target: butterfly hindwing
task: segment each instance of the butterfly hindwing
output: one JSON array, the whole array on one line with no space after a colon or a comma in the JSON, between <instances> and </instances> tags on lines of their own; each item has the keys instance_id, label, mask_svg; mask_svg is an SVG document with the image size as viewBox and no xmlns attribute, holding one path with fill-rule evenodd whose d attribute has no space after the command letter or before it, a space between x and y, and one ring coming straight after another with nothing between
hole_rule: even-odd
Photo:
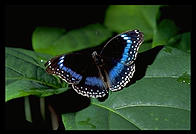
<instances>
[{"instance_id":1,"label":"butterfly hindwing","mask_svg":"<svg viewBox=\"0 0 196 134\"><path fill-rule=\"evenodd\" d=\"M109 82L110 84L109 89L112 91L116 91L120 90L128 84L131 80L131 78L132 78L135 71L135 65L134 63L130 65L126 65L119 62L109 61L111 62L107 61L109 62L106 62L105 67L108 77Z\"/></svg>"},{"instance_id":2,"label":"butterfly hindwing","mask_svg":"<svg viewBox=\"0 0 196 134\"><path fill-rule=\"evenodd\" d=\"M103 97L108 94L108 91L103 82L100 78L101 77L97 77L93 76L94 77L87 77L83 80L85 81L82 81L78 84L73 84L72 86L73 88L77 93L82 95L85 96L94 98Z\"/></svg>"}]
</instances>

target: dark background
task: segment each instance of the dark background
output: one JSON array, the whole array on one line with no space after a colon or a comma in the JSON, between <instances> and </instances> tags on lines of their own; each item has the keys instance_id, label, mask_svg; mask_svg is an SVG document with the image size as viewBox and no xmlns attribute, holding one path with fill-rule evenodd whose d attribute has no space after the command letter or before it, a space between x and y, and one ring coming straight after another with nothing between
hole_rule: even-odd
<instances>
[{"instance_id":1,"label":"dark background","mask_svg":"<svg viewBox=\"0 0 196 134\"><path fill-rule=\"evenodd\" d=\"M7 5L6 8L6 46L15 47L20 47L28 49L32 49L31 42L32 33L37 26L43 26L56 27L65 28L66 30L77 29L78 29L89 24L99 23L103 23L105 15L105 11L108 6L104 6L98 5L99 6L91 5L82 5L84 6L76 5L72 5L64 6L58 5L54 6L34 5Z\"/></svg>"},{"instance_id":2,"label":"dark background","mask_svg":"<svg viewBox=\"0 0 196 134\"><path fill-rule=\"evenodd\" d=\"M5 29L6 33L5 40L6 46L15 47L19 47L27 49L32 49L32 43L31 39L34 29L38 26L43 26L56 27L65 28L67 31L73 29L78 29L89 24L99 23L103 24L106 10L109 5L66 5L68 6L62 5L54 5L56 6L48 5L6 5L5 10L5 22L6 26ZM180 27L181 32L190 32L192 24L192 7L188 5L180 5L176 6L172 5L172 6L161 8L161 20L164 18L172 19L178 27Z\"/></svg>"}]
</instances>

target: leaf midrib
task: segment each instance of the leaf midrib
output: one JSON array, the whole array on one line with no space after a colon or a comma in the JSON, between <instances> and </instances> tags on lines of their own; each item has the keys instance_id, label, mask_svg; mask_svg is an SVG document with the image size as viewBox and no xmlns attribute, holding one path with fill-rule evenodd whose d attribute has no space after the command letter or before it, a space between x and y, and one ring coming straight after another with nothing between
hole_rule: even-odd
<instances>
[{"instance_id":1,"label":"leaf midrib","mask_svg":"<svg viewBox=\"0 0 196 134\"><path fill-rule=\"evenodd\" d=\"M120 107L116 107L115 110L119 110L125 108L138 107L160 107L171 108L175 109L182 110L190 112L190 109L185 109L180 107L176 107L171 105L172 106L168 105L163 105L155 104L157 105L153 104L149 105L150 104L139 104L135 105L131 104L131 105L122 106Z\"/></svg>"},{"instance_id":2,"label":"leaf midrib","mask_svg":"<svg viewBox=\"0 0 196 134\"><path fill-rule=\"evenodd\" d=\"M144 76L144 78L150 79L150 78L154 79L152 78L169 78L178 79L182 74L178 76L177 75L173 76ZM188 75L189 75L189 74L188 73Z\"/></svg>"}]
</instances>

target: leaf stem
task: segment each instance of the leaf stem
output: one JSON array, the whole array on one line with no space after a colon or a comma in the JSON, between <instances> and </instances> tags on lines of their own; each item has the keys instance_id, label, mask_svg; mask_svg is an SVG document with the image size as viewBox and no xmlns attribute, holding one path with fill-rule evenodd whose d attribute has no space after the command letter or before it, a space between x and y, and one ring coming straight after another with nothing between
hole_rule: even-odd
<instances>
[{"instance_id":1,"label":"leaf stem","mask_svg":"<svg viewBox=\"0 0 196 134\"><path fill-rule=\"evenodd\" d=\"M40 109L41 115L44 121L45 119L45 98L40 98Z\"/></svg>"},{"instance_id":2,"label":"leaf stem","mask_svg":"<svg viewBox=\"0 0 196 134\"><path fill-rule=\"evenodd\" d=\"M30 105L29 98L30 97L26 96L25 95L24 100L25 114L25 116L26 120L32 123L31 110Z\"/></svg>"},{"instance_id":3,"label":"leaf stem","mask_svg":"<svg viewBox=\"0 0 196 134\"><path fill-rule=\"evenodd\" d=\"M53 130L57 130L59 126L58 119L57 115L55 111L50 104L49 106L48 104L48 108L51 113L51 118L52 128Z\"/></svg>"}]
</instances>

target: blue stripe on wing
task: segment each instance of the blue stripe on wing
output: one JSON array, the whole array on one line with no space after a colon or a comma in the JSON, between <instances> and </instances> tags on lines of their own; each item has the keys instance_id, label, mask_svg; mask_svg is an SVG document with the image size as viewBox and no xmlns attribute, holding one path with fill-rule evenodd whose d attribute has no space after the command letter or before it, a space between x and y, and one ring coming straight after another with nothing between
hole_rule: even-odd
<instances>
[{"instance_id":1,"label":"blue stripe on wing","mask_svg":"<svg viewBox=\"0 0 196 134\"><path fill-rule=\"evenodd\" d=\"M68 83L70 84L79 83L82 79L82 75L81 75L74 71L72 69L65 66L64 62L66 55L64 55L62 56L57 59L57 64L56 62L52 63L50 62L52 61L48 61L49 64L48 65L47 70L46 68L47 72L48 72L56 75L64 80ZM51 60L53 60L52 58Z\"/></svg>"},{"instance_id":2,"label":"blue stripe on wing","mask_svg":"<svg viewBox=\"0 0 196 134\"><path fill-rule=\"evenodd\" d=\"M126 41L126 45L122 54L122 58L120 60L121 63L126 64L131 64L136 54L136 52L137 48L135 47L139 47L139 45L135 45L135 41L133 44L133 39L129 36L127 34L123 34L119 36L122 38Z\"/></svg>"},{"instance_id":3,"label":"blue stripe on wing","mask_svg":"<svg viewBox=\"0 0 196 134\"><path fill-rule=\"evenodd\" d=\"M112 91L116 91L120 90L124 87L129 83L131 78L132 78L135 71L135 64L133 64L129 66L125 65L121 63L117 63L116 67L115 65L114 67L109 73L110 86L109 89Z\"/></svg>"},{"instance_id":4,"label":"blue stripe on wing","mask_svg":"<svg viewBox=\"0 0 196 134\"><path fill-rule=\"evenodd\" d=\"M94 98L103 97L108 94L108 92L105 86L104 85L103 81L100 78L96 77L86 77L85 82L84 84L73 84L72 86L73 88L77 93L82 95L85 96Z\"/></svg>"}]
</instances>

